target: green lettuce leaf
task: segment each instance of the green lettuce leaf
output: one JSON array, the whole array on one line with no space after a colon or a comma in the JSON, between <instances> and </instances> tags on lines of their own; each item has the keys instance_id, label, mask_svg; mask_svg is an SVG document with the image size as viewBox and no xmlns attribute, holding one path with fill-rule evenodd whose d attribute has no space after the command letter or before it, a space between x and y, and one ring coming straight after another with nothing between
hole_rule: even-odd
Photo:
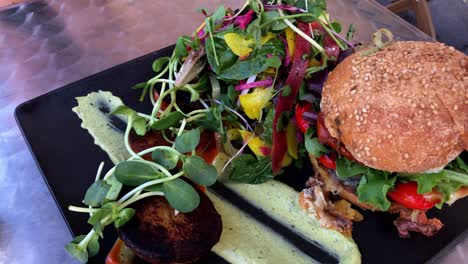
<instances>
[{"instance_id":1,"label":"green lettuce leaf","mask_svg":"<svg viewBox=\"0 0 468 264\"><path fill-rule=\"evenodd\" d=\"M396 179L396 175L392 175L388 172L380 171L368 168L367 172L365 174L361 179L358 188L357 187L358 201L366 203L372 205L377 208L386 211L390 207L391 203L386 197L387 193L391 187L395 184Z\"/></svg>"}]
</instances>

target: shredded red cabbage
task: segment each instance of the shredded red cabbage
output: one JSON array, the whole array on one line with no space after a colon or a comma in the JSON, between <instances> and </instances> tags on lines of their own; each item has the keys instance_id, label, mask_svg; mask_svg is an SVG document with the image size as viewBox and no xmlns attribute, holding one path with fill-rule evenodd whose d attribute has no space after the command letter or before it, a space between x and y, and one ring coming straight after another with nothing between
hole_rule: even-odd
<instances>
[{"instance_id":1,"label":"shredded red cabbage","mask_svg":"<svg viewBox=\"0 0 468 264\"><path fill-rule=\"evenodd\" d=\"M329 71L326 67L325 69L316 73L312 74L312 76L308 81L307 79L306 85L308 90L317 95L321 95L323 89L323 85L328 78Z\"/></svg>"},{"instance_id":2,"label":"shredded red cabbage","mask_svg":"<svg viewBox=\"0 0 468 264\"><path fill-rule=\"evenodd\" d=\"M310 112L304 112L303 114L303 118L308 121L316 121L318 117L316 113Z\"/></svg>"},{"instance_id":3,"label":"shredded red cabbage","mask_svg":"<svg viewBox=\"0 0 468 264\"><path fill-rule=\"evenodd\" d=\"M234 23L234 25L238 25L242 30L245 30L250 23L252 19L254 12L251 8L245 15L241 15L236 17Z\"/></svg>"},{"instance_id":4,"label":"shredded red cabbage","mask_svg":"<svg viewBox=\"0 0 468 264\"><path fill-rule=\"evenodd\" d=\"M262 86L264 87L268 87L272 85L273 84L273 80L271 77L267 77L269 78L263 80L249 83L240 84L235 87L236 92L237 91L240 91L249 89Z\"/></svg>"}]
</instances>

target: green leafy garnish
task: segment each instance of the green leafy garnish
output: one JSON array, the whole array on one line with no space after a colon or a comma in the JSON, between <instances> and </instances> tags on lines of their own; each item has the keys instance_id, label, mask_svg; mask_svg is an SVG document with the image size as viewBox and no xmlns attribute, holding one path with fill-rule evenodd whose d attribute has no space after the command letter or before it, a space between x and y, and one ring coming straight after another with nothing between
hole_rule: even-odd
<instances>
[{"instance_id":1,"label":"green leafy garnish","mask_svg":"<svg viewBox=\"0 0 468 264\"><path fill-rule=\"evenodd\" d=\"M160 57L153 62L152 67L152 68L155 73L159 73L162 69L165 66L170 62L170 58L168 57Z\"/></svg>"},{"instance_id":2,"label":"green leafy garnish","mask_svg":"<svg viewBox=\"0 0 468 264\"><path fill-rule=\"evenodd\" d=\"M165 176L160 172L154 169L154 168L147 164L136 161L126 161L119 163L116 167L115 172L115 176L117 180L125 185L132 186L138 186L152 180L160 179Z\"/></svg>"},{"instance_id":3,"label":"green leafy garnish","mask_svg":"<svg viewBox=\"0 0 468 264\"><path fill-rule=\"evenodd\" d=\"M173 112L171 112L165 115L160 119L153 123L151 127L152 129L160 131L163 130L170 128L179 123L184 117L184 116L181 112L177 111Z\"/></svg>"},{"instance_id":4,"label":"green leafy garnish","mask_svg":"<svg viewBox=\"0 0 468 264\"><path fill-rule=\"evenodd\" d=\"M188 156L183 158L183 170L185 175L193 181L198 184L205 186L210 186L215 183L218 175L215 167L214 167L201 158L197 156Z\"/></svg>"},{"instance_id":5,"label":"green leafy garnish","mask_svg":"<svg viewBox=\"0 0 468 264\"><path fill-rule=\"evenodd\" d=\"M114 221L114 226L117 228L119 228L125 224L134 216L135 212L135 210L131 208L126 208L119 212L119 213Z\"/></svg>"},{"instance_id":6,"label":"green leafy garnish","mask_svg":"<svg viewBox=\"0 0 468 264\"><path fill-rule=\"evenodd\" d=\"M156 149L156 150L152 152L152 160L165 168L169 170L173 169L176 167L180 157L180 155L178 152L167 149Z\"/></svg>"},{"instance_id":7,"label":"green leafy garnish","mask_svg":"<svg viewBox=\"0 0 468 264\"><path fill-rule=\"evenodd\" d=\"M258 160L253 156L249 154L242 154L233 160L227 172L226 172L229 179L236 182L246 183L253 184L258 184L263 183L270 180L274 178L272 170L270 158L266 157L260 157Z\"/></svg>"},{"instance_id":8,"label":"green leafy garnish","mask_svg":"<svg viewBox=\"0 0 468 264\"><path fill-rule=\"evenodd\" d=\"M196 207L197 208L200 202L200 198L196 190L189 184L183 180L179 179L176 179L171 181L165 182L163 184L164 195L171 206L180 212L184 213L193 211Z\"/></svg>"},{"instance_id":9,"label":"green leafy garnish","mask_svg":"<svg viewBox=\"0 0 468 264\"><path fill-rule=\"evenodd\" d=\"M132 120L132 126L135 131L138 135L143 136L146 134L146 120L143 118L138 116L136 111L124 105L121 105L117 107L110 113L113 114L118 114L127 116L128 120Z\"/></svg>"},{"instance_id":10,"label":"green leafy garnish","mask_svg":"<svg viewBox=\"0 0 468 264\"><path fill-rule=\"evenodd\" d=\"M200 141L200 130L201 129L197 128L186 132L184 132L179 136L176 138L175 143L175 149L181 153L193 152L198 145Z\"/></svg>"},{"instance_id":11,"label":"green leafy garnish","mask_svg":"<svg viewBox=\"0 0 468 264\"><path fill-rule=\"evenodd\" d=\"M101 206L104 202L106 198L107 194L111 187L106 181L102 180L98 180L93 183L88 189L85 195L85 197L83 201L84 204L92 206Z\"/></svg>"}]
</instances>

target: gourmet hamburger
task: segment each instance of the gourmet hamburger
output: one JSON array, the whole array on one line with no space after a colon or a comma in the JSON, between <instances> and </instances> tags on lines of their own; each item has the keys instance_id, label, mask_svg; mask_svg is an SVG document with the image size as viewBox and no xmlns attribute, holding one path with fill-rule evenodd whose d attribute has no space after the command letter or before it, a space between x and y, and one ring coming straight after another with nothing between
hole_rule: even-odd
<instances>
[{"instance_id":1,"label":"gourmet hamburger","mask_svg":"<svg viewBox=\"0 0 468 264\"><path fill-rule=\"evenodd\" d=\"M402 237L410 236L408 231L416 231L428 236L434 235L443 225L438 219L427 219L425 212L432 207L441 207L443 203L451 203L467 195L468 168L460 155L468 148L467 118L468 106L468 95L466 91L468 61L466 56L453 48L439 43L423 42L397 42L371 54L358 52L347 58L331 72L323 88L320 113L317 122L318 141L330 149L319 156L309 155L317 174L308 181L308 188L302 192L300 199L303 208L318 217L323 225L350 234L352 220L363 219L353 209L342 205L344 201L337 201L337 196L361 208L399 213L400 217L394 223Z\"/></svg>"}]
</instances>

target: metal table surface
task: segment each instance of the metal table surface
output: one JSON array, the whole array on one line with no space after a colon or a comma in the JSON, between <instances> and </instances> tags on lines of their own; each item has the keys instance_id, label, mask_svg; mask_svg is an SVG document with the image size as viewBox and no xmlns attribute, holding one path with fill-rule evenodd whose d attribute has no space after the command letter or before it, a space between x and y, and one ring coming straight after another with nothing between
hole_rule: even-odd
<instances>
[{"instance_id":1,"label":"metal table surface","mask_svg":"<svg viewBox=\"0 0 468 264\"><path fill-rule=\"evenodd\" d=\"M14 120L13 111L18 104L69 83L174 43L177 36L191 33L203 18L195 10L201 6L212 10L221 3L236 8L242 6L243 0L200 0L196 1L178 0L44 0L28 2L0 10L0 263L75 263L63 250L64 245L71 239L71 235L40 174ZM402 40L416 39L430 40L427 36L374 2L365 0L328 0L331 15L343 22L345 27L352 22L358 30L356 40L369 40L372 32L381 27L389 28ZM467 239L443 258L442 263L467 263L464 257L468 248ZM60 155L59 150L51 155Z\"/></svg>"}]
</instances>

